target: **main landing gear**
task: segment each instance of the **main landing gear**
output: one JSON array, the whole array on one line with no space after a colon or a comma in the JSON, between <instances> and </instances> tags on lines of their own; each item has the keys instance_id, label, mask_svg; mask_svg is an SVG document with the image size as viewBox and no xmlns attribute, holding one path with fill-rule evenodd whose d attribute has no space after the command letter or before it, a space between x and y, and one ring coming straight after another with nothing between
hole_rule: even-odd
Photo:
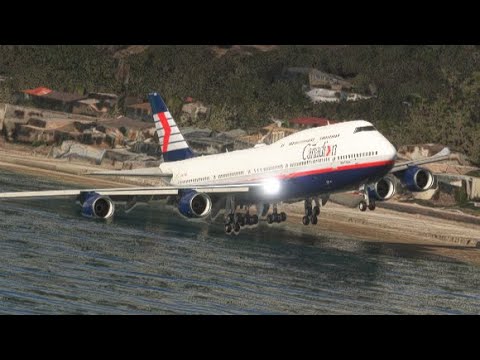
<instances>
[{"instance_id":1,"label":"main landing gear","mask_svg":"<svg viewBox=\"0 0 480 360\"><path fill-rule=\"evenodd\" d=\"M361 212L365 212L368 208L370 211L374 211L376 208L376 203L374 198L370 198L368 194L368 189L366 184L362 192L364 199L363 201L362 199L358 205L358 207Z\"/></svg>"},{"instance_id":2,"label":"main landing gear","mask_svg":"<svg viewBox=\"0 0 480 360\"><path fill-rule=\"evenodd\" d=\"M285 212L278 213L277 207L276 203L273 208L273 213L268 215L267 218L267 223L269 224L276 223L280 223L286 221L287 217L287 216Z\"/></svg>"},{"instance_id":3,"label":"main landing gear","mask_svg":"<svg viewBox=\"0 0 480 360\"><path fill-rule=\"evenodd\" d=\"M239 213L235 212L232 212L225 217L225 230L226 234L232 234L238 235L242 227L247 226L252 226L258 224L259 220L258 215L254 214L255 215L249 215L249 210L244 214Z\"/></svg>"},{"instance_id":4,"label":"main landing gear","mask_svg":"<svg viewBox=\"0 0 480 360\"><path fill-rule=\"evenodd\" d=\"M318 198L314 198L315 205L316 206L312 207L312 200L313 199L309 198L305 200L304 205L305 211L305 215L302 219L302 223L306 226L310 224L315 225L318 223L318 217L320 213L321 204Z\"/></svg>"}]
</instances>

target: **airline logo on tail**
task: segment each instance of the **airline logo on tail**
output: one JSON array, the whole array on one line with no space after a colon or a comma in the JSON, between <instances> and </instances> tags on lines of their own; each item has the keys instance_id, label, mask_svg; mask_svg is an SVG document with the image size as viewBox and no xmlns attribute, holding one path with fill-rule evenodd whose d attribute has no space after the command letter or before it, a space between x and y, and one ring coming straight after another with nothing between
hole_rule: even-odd
<instances>
[{"instance_id":1,"label":"airline logo on tail","mask_svg":"<svg viewBox=\"0 0 480 360\"><path fill-rule=\"evenodd\" d=\"M163 100L157 93L149 94L149 99L152 109L153 117L163 155L165 162L172 161L182 160L193 157L193 153L186 142L178 127Z\"/></svg>"},{"instance_id":2,"label":"airline logo on tail","mask_svg":"<svg viewBox=\"0 0 480 360\"><path fill-rule=\"evenodd\" d=\"M155 123L156 128L159 133L159 138L163 135L163 139L162 152L165 153L168 151L168 147L170 139L171 131L171 127L169 123L169 120L173 120L170 113L167 110L166 112L162 112L153 115Z\"/></svg>"}]
</instances>

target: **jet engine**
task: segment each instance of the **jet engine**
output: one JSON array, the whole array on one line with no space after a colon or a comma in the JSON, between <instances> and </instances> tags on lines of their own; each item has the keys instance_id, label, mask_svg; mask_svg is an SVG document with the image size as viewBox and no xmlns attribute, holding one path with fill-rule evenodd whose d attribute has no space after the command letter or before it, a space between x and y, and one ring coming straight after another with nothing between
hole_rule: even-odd
<instances>
[{"instance_id":1,"label":"jet engine","mask_svg":"<svg viewBox=\"0 0 480 360\"><path fill-rule=\"evenodd\" d=\"M115 209L114 204L111 199L107 196L103 196L97 193L93 192L87 194L83 203L81 213L84 217L95 218L107 219L113 216Z\"/></svg>"},{"instance_id":2,"label":"jet engine","mask_svg":"<svg viewBox=\"0 0 480 360\"><path fill-rule=\"evenodd\" d=\"M434 182L434 176L429 170L415 166L409 168L400 174L400 179L407 189L413 192L417 192L429 190L433 186Z\"/></svg>"},{"instance_id":3,"label":"jet engine","mask_svg":"<svg viewBox=\"0 0 480 360\"><path fill-rule=\"evenodd\" d=\"M384 201L388 200L394 196L396 190L394 181L390 177L385 177L368 186L368 191L369 197L380 201Z\"/></svg>"},{"instance_id":4,"label":"jet engine","mask_svg":"<svg viewBox=\"0 0 480 360\"><path fill-rule=\"evenodd\" d=\"M199 193L195 191L190 191L182 194L182 195L178 203L178 208L181 214L189 218L201 218L205 217L209 215L212 209L212 202L210 198L207 194L203 193Z\"/></svg>"}]
</instances>

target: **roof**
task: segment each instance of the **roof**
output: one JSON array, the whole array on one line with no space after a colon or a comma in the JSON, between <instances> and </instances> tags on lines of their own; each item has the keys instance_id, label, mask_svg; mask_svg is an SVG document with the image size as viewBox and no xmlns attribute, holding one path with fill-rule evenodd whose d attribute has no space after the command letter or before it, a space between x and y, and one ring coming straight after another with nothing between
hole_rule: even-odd
<instances>
[{"instance_id":1,"label":"roof","mask_svg":"<svg viewBox=\"0 0 480 360\"><path fill-rule=\"evenodd\" d=\"M71 93L58 92L45 87L37 87L39 88L23 90L22 92L31 95L36 96L40 96L44 98L47 98L64 102L71 102L87 98L84 96Z\"/></svg>"},{"instance_id":2,"label":"roof","mask_svg":"<svg viewBox=\"0 0 480 360\"><path fill-rule=\"evenodd\" d=\"M39 88L23 90L22 92L28 94L38 96L43 96L48 94L52 92L52 90L45 87L37 87Z\"/></svg>"},{"instance_id":3,"label":"roof","mask_svg":"<svg viewBox=\"0 0 480 360\"><path fill-rule=\"evenodd\" d=\"M146 102L146 103L133 104L128 106L128 108L141 109L147 110L150 111L151 107L150 108L150 103Z\"/></svg>"},{"instance_id":4,"label":"roof","mask_svg":"<svg viewBox=\"0 0 480 360\"><path fill-rule=\"evenodd\" d=\"M97 99L91 98L87 98L89 99L84 99L77 101L80 103L88 105L94 105L99 103L100 101Z\"/></svg>"},{"instance_id":5,"label":"roof","mask_svg":"<svg viewBox=\"0 0 480 360\"><path fill-rule=\"evenodd\" d=\"M288 121L292 124L305 125L311 125L324 126L334 123L336 122L325 118L307 117L301 117L303 118L298 118Z\"/></svg>"},{"instance_id":6,"label":"roof","mask_svg":"<svg viewBox=\"0 0 480 360\"><path fill-rule=\"evenodd\" d=\"M111 93L104 93L99 92L95 93L89 93L89 97L94 98L99 97L97 98L102 98L117 99L118 97L118 95Z\"/></svg>"},{"instance_id":7,"label":"roof","mask_svg":"<svg viewBox=\"0 0 480 360\"><path fill-rule=\"evenodd\" d=\"M71 93L67 93L54 91L52 91L42 97L47 98L64 102L72 102L87 98L85 96Z\"/></svg>"}]
</instances>

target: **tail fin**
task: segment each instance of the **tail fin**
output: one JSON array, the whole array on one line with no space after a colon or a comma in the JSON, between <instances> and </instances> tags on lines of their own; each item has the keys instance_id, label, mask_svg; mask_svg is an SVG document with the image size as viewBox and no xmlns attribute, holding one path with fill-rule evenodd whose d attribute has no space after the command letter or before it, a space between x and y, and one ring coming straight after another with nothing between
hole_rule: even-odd
<instances>
[{"instance_id":1,"label":"tail fin","mask_svg":"<svg viewBox=\"0 0 480 360\"><path fill-rule=\"evenodd\" d=\"M165 162L170 162L187 159L194 156L193 152L189 147L163 100L158 93L152 93L148 96L152 108L152 112L164 159Z\"/></svg>"}]
</instances>

